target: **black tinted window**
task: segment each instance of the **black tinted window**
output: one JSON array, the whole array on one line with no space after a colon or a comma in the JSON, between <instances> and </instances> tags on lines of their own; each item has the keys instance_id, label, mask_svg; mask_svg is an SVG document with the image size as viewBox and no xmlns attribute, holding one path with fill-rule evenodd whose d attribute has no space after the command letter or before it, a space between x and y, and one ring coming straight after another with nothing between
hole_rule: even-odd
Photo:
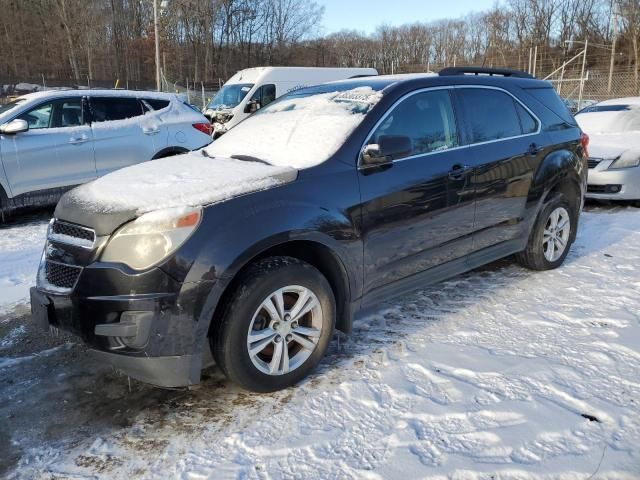
<instances>
[{"instance_id":1,"label":"black tinted window","mask_svg":"<svg viewBox=\"0 0 640 480\"><path fill-rule=\"evenodd\" d=\"M445 150L458 145L457 129L449 92L445 90L436 90L412 95L395 107L378 127L373 134L368 143L372 144L379 143L380 136L406 136L410 138L412 143L412 151L407 156L422 154L440 150Z\"/></svg>"},{"instance_id":2,"label":"black tinted window","mask_svg":"<svg viewBox=\"0 0 640 480\"><path fill-rule=\"evenodd\" d=\"M551 111L564 122L573 126L577 125L573 117L566 104L562 101L553 88L549 87L545 88L538 88L526 89L526 92L530 94L545 107Z\"/></svg>"},{"instance_id":3,"label":"black tinted window","mask_svg":"<svg viewBox=\"0 0 640 480\"><path fill-rule=\"evenodd\" d=\"M142 115L143 111L141 104L137 99L124 97L96 97L91 99L93 119L94 122L121 120Z\"/></svg>"},{"instance_id":4,"label":"black tinted window","mask_svg":"<svg viewBox=\"0 0 640 480\"><path fill-rule=\"evenodd\" d=\"M153 110L160 110L169 106L170 102L170 101L166 100L154 99L145 99L145 102L153 108Z\"/></svg>"},{"instance_id":5,"label":"black tinted window","mask_svg":"<svg viewBox=\"0 0 640 480\"><path fill-rule=\"evenodd\" d=\"M522 133L525 134L535 133L538 127L537 122L533 116L518 102L514 101L520 122L521 126Z\"/></svg>"},{"instance_id":6,"label":"black tinted window","mask_svg":"<svg viewBox=\"0 0 640 480\"><path fill-rule=\"evenodd\" d=\"M520 122L512 97L501 91L483 88L465 88L458 91L464 107L470 130L471 137L470 142L477 143L517 136L521 134Z\"/></svg>"}]
</instances>

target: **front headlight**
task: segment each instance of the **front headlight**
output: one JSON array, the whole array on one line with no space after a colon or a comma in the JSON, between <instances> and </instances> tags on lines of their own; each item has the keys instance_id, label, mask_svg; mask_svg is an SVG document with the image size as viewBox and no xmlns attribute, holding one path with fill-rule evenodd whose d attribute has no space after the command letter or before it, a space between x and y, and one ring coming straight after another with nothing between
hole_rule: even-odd
<instances>
[{"instance_id":1,"label":"front headlight","mask_svg":"<svg viewBox=\"0 0 640 480\"><path fill-rule=\"evenodd\" d=\"M145 214L121 227L110 239L100 257L101 261L123 263L136 270L143 270L159 263L177 250L189 238L199 225L202 215L202 207L187 207L185 208L174 208L156 211Z\"/></svg>"},{"instance_id":2,"label":"front headlight","mask_svg":"<svg viewBox=\"0 0 640 480\"><path fill-rule=\"evenodd\" d=\"M627 151L620 156L611 163L608 169L621 169L626 168L637 167L640 163L640 153L636 151Z\"/></svg>"}]
</instances>

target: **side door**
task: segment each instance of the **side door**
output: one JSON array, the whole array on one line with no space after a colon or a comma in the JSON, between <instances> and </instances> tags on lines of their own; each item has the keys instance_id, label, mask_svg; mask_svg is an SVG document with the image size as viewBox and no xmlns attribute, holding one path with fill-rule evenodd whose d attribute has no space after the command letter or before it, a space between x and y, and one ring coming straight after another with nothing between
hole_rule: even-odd
<instances>
[{"instance_id":1,"label":"side door","mask_svg":"<svg viewBox=\"0 0 640 480\"><path fill-rule=\"evenodd\" d=\"M506 91L496 88L472 86L462 86L455 89L465 119L468 148L466 162L474 168L471 181L476 200L476 210L473 240L473 252L504 242L520 238L526 231L523 221L527 198L534 173L546 146L539 119L516 98Z\"/></svg>"},{"instance_id":2,"label":"side door","mask_svg":"<svg viewBox=\"0 0 640 480\"><path fill-rule=\"evenodd\" d=\"M160 129L152 126L143 126L142 117L144 113L142 104L136 97L126 97L107 96L103 97L90 97L92 120L91 126L93 133L97 175L101 176L111 171L138 163L150 160L153 156L154 142L152 138L160 133Z\"/></svg>"},{"instance_id":3,"label":"side door","mask_svg":"<svg viewBox=\"0 0 640 480\"><path fill-rule=\"evenodd\" d=\"M470 252L474 212L473 194L469 186L471 172L465 168L465 149L460 147L460 137L450 89L435 88L413 92L395 103L382 118L369 136L366 144L378 143L381 136L408 136L412 143L412 150L406 156L396 159L390 164L378 167L358 168L362 202L362 231L364 246L364 296L370 295L377 289L450 261L464 258Z\"/></svg>"},{"instance_id":4,"label":"side door","mask_svg":"<svg viewBox=\"0 0 640 480\"><path fill-rule=\"evenodd\" d=\"M86 112L83 105L83 100L81 96L47 101L15 117L23 119L29 124L29 130L12 136L3 136L3 165L14 196L35 191L77 185L92 180L96 176L91 128L86 124Z\"/></svg>"}]
</instances>

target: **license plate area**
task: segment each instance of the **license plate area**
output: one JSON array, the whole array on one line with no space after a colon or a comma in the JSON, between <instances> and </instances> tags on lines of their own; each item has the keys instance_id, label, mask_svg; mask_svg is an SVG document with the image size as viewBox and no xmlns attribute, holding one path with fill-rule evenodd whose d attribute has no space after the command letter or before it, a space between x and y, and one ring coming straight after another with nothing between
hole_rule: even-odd
<instances>
[{"instance_id":1,"label":"license plate area","mask_svg":"<svg viewBox=\"0 0 640 480\"><path fill-rule=\"evenodd\" d=\"M55 325L55 311L52 302L48 297L37 290L34 287L31 291L31 308L32 318L35 324L39 329L47 331L49 330L50 325Z\"/></svg>"}]
</instances>

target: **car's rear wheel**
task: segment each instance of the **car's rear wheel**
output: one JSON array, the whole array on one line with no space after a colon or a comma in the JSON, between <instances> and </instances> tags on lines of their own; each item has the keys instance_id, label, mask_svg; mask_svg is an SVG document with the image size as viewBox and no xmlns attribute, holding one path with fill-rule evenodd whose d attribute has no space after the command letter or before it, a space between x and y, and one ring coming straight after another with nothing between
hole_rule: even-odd
<instances>
[{"instance_id":1,"label":"car's rear wheel","mask_svg":"<svg viewBox=\"0 0 640 480\"><path fill-rule=\"evenodd\" d=\"M517 255L518 261L525 267L536 270L547 270L556 268L562 264L568 253L575 235L574 230L577 225L577 218L573 208L562 193L558 193L549 200L541 211L530 234L526 249Z\"/></svg>"},{"instance_id":2,"label":"car's rear wheel","mask_svg":"<svg viewBox=\"0 0 640 480\"><path fill-rule=\"evenodd\" d=\"M219 367L232 381L249 390L259 392L274 391L294 385L310 373L323 357L331 337L335 322L335 301L330 285L324 276L311 265L291 257L271 257L263 260L253 265L244 273L226 306L220 327L211 340L213 353Z\"/></svg>"}]
</instances>

